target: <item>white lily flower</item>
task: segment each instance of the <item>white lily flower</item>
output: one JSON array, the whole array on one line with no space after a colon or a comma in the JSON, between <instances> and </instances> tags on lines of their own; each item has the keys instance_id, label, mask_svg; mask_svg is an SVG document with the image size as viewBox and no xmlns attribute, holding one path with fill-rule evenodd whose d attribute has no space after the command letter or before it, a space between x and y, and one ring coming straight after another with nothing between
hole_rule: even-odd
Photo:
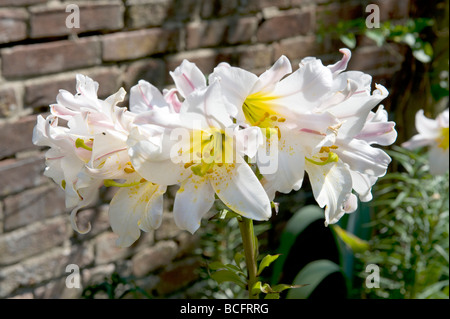
<instances>
[{"instance_id":1,"label":"white lily flower","mask_svg":"<svg viewBox=\"0 0 450 319\"><path fill-rule=\"evenodd\" d=\"M86 76L77 75L77 93L73 95L66 91L61 90L57 97L57 103L51 105L52 119L59 117L67 121L68 128L57 127L57 121L47 123L56 132L60 132L59 140L66 141L63 147L54 143L51 134L43 133L42 127L44 123L39 117L35 132L36 144L50 146L49 154L61 155L59 161L50 162L47 171L52 174L55 181L63 184L66 192L66 203L68 207L73 207L71 214L72 227L81 234L90 231L90 224L87 230L82 231L77 227L76 216L78 210L92 203L97 197L99 188L103 185L121 187L112 201L109 210L111 227L118 236L117 244L124 247L130 245L140 237L140 229L146 231L159 227L162 213L162 195L167 188L146 181L136 172L131 164L126 141L136 114L116 105L124 99L125 92L122 88L104 101L97 98L98 83ZM124 210L122 205L127 205L128 209ZM61 174L66 178L61 182Z\"/></svg>"},{"instance_id":2,"label":"white lily flower","mask_svg":"<svg viewBox=\"0 0 450 319\"><path fill-rule=\"evenodd\" d=\"M234 115L239 123L258 126L262 128L276 128L280 134L278 156L279 168L276 174L265 174L262 181L271 200L277 191L286 193L293 189L298 190L302 183L304 171L308 173L315 197L321 207L325 207L326 224L337 222L342 215L356 209L357 201L352 189L357 192L362 200L369 200L371 196L371 187L379 177L385 174L390 158L383 151L371 147L372 142L387 145L393 143L396 137L393 122L387 122L387 116L381 107L375 114L370 110L387 96L387 90L379 84L373 94L370 93L371 77L361 72L344 72L351 55L349 50L343 49L344 59L325 68L319 59L311 58L302 59L298 70L287 76L292 70L286 57L281 57L274 66L259 77L238 68L233 68L226 64L219 65L210 77L219 79L226 101L236 109Z\"/></svg>"},{"instance_id":3,"label":"white lily flower","mask_svg":"<svg viewBox=\"0 0 450 319\"><path fill-rule=\"evenodd\" d=\"M286 193L300 188L303 182L305 158L310 151L320 149L321 145L332 142L335 136L334 132L331 128L339 123L330 113L319 114L311 112L314 108L309 106L310 93L319 92L324 83L308 77L311 72L307 73L306 78L297 74L306 72L302 69L284 78L292 70L289 60L283 55L271 68L258 77L251 73L239 68L223 63L216 67L210 78L219 82L230 113L234 116L239 124L243 126L255 126L265 130L267 139L266 144L270 144L269 135L274 134L278 136L278 146L275 154L278 167L275 171L264 171L262 163L259 159L257 163L264 178L262 182L271 200L273 200L276 191ZM264 144L259 150L259 154L266 152ZM304 80L305 87L303 88L297 79Z\"/></svg>"},{"instance_id":4,"label":"white lily flower","mask_svg":"<svg viewBox=\"0 0 450 319\"><path fill-rule=\"evenodd\" d=\"M419 134L413 136L409 141L403 143L402 146L408 149L415 149L427 146L429 147L428 156L429 159L430 173L434 175L441 175L446 173L449 169L449 109L447 108L433 120L426 117L423 110L419 110L416 114L415 121L415 126Z\"/></svg>"},{"instance_id":5,"label":"white lily flower","mask_svg":"<svg viewBox=\"0 0 450 319\"><path fill-rule=\"evenodd\" d=\"M180 84L181 92L185 99L179 113L151 111L137 115L135 122L139 126L132 130L128 139L131 160L135 169L147 180L159 184L173 185L180 184L180 188L176 194L173 211L175 222L178 227L193 233L199 228L202 217L209 211L215 201L215 194L233 211L246 217L258 220L267 220L271 214L270 202L257 178L250 167L243 159L244 155L254 156L246 143L234 143L234 139L238 140L243 137L258 139L259 135L252 128L243 133L233 123L225 108L217 83L211 84L207 87L202 85L198 87L191 85L189 79L188 85ZM151 125L155 124L165 129L159 138L154 137L155 131ZM180 80L188 78L181 75Z\"/></svg>"},{"instance_id":6,"label":"white lily flower","mask_svg":"<svg viewBox=\"0 0 450 319\"><path fill-rule=\"evenodd\" d=\"M371 77L364 73L352 71L343 73L351 56L350 50L342 49L343 59L336 64L326 67L318 60L309 58L301 63L301 67L314 62L317 75L326 74L332 81L328 91L322 97L315 109L316 112L328 112L334 115L341 123L336 130L336 139L332 145L323 146L318 153L308 159L306 170L310 178L314 195L320 206L325 207L326 224L336 223L345 213L350 213L356 210L357 206L356 196L352 192L352 188L359 196L359 200L368 201L372 199L371 189L378 178L385 175L391 159L385 152L378 148L374 148L370 144L389 145L395 141L397 134L394 128L395 122L387 122L387 113L381 105L375 114L370 111L388 95L387 89L380 85L376 85L376 90L371 94L370 89Z\"/></svg>"}]
</instances>

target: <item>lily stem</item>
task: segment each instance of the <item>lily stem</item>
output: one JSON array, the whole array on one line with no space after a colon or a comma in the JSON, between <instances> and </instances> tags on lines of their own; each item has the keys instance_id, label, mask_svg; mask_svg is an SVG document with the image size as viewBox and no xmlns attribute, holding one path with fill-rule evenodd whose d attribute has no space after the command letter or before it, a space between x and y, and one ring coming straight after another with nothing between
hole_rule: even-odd
<instances>
[{"instance_id":1,"label":"lily stem","mask_svg":"<svg viewBox=\"0 0 450 319\"><path fill-rule=\"evenodd\" d=\"M257 241L254 233L253 220L243 217L239 219L239 225L243 243L245 259L248 272L248 285L249 299L257 299L259 294L253 294L252 289L258 279L257 274L257 265L256 261L258 252Z\"/></svg>"}]
</instances>

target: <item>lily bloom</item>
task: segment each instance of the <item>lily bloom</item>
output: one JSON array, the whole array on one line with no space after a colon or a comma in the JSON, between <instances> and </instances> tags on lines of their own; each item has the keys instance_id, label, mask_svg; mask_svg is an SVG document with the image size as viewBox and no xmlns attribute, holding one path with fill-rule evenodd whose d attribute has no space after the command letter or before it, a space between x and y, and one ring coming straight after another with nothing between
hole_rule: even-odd
<instances>
[{"instance_id":1,"label":"lily bloom","mask_svg":"<svg viewBox=\"0 0 450 319\"><path fill-rule=\"evenodd\" d=\"M246 217L258 220L266 220L272 215L270 202L261 184L249 165L244 161L244 155L253 156L257 147L250 147L257 144L259 135L257 130L240 130L232 121L224 105L217 82L207 86L194 87L190 85L186 89L194 88L192 91L183 91L184 99L179 113L167 113L162 116L153 111L145 112L138 115L135 121L136 127L131 131L129 139L131 161L135 169L146 179L155 183L170 185L179 184L180 187L176 194L173 211L175 223L180 228L193 233L198 229L202 218L212 207L216 195L233 211ZM154 134L159 131L153 128L154 124L164 129L158 139ZM244 137L251 141L247 143L239 141Z\"/></svg>"},{"instance_id":2,"label":"lily bloom","mask_svg":"<svg viewBox=\"0 0 450 319\"><path fill-rule=\"evenodd\" d=\"M428 156L429 159L430 173L434 175L438 175L445 174L449 168L449 109L446 109L433 120L426 117L423 110L419 110L416 114L415 121L415 126L419 134L413 136L409 141L403 143L402 146L408 149L415 149L427 146L429 147Z\"/></svg>"},{"instance_id":3,"label":"lily bloom","mask_svg":"<svg viewBox=\"0 0 450 319\"><path fill-rule=\"evenodd\" d=\"M71 215L72 226L77 232L84 233L90 231L90 224L87 230L80 230L77 225L76 218L78 210L91 204L96 200L99 188L103 185L121 188L113 198L109 210L110 222L113 230L119 237L116 243L120 246L129 246L140 237L140 229L147 231L158 227L161 222L162 208L162 196L167 188L147 181L135 171L130 161L127 144L128 132L136 114L116 105L124 99L125 93L123 88L103 101L97 98L98 83L86 76L77 75L77 93L73 95L67 91L61 90L57 97L57 103L50 106L52 115L45 121L39 117L33 139L35 144L50 147L47 158L47 175L53 178L66 192L66 206L72 208ZM67 127L57 126L59 118L67 121ZM122 209L124 201L128 206L127 210Z\"/></svg>"},{"instance_id":4,"label":"lily bloom","mask_svg":"<svg viewBox=\"0 0 450 319\"><path fill-rule=\"evenodd\" d=\"M220 82L225 100L236 110L232 114L241 125L245 125L277 129L279 136L278 158L279 168L275 174L263 174L263 183L271 200L277 191L285 193L301 188L304 172L308 173L315 197L320 206L325 208L326 224L337 222L343 214L356 210L357 200L351 189L359 194L361 200L369 200L371 196L370 190L378 177L385 174L390 158L382 151L369 145L378 142L387 145L395 140L396 134L393 122L388 122L381 108L376 114L370 111L389 94L381 84L371 95L370 90L371 77L361 72L344 72L351 55L349 50L343 49L344 58L335 64L325 67L319 59L311 58L302 59L298 70L290 74L291 68L288 59L282 56L273 67L258 77L241 69L222 64L217 67L211 76Z\"/></svg>"},{"instance_id":5,"label":"lily bloom","mask_svg":"<svg viewBox=\"0 0 450 319\"><path fill-rule=\"evenodd\" d=\"M314 195L320 206L325 208L326 224L336 223L345 213L351 213L357 209L357 198L352 189L358 194L361 201L368 201L372 199L371 189L378 178L385 175L391 159L383 150L371 146L372 144L391 145L396 139L395 123L388 121L387 113L381 105L375 113L370 111L388 95L388 91L381 85L375 85L376 89L371 94L371 77L361 72L353 71L343 72L346 68L351 56L350 50L340 49L343 56L342 60L333 65L325 67L320 60L309 58L300 62L300 68L313 62L316 75L321 74L328 90L318 102L315 107L315 112L328 112L334 115L341 123L336 130L336 137L332 145L327 145L311 157L307 159L306 170L310 178Z\"/></svg>"}]
</instances>

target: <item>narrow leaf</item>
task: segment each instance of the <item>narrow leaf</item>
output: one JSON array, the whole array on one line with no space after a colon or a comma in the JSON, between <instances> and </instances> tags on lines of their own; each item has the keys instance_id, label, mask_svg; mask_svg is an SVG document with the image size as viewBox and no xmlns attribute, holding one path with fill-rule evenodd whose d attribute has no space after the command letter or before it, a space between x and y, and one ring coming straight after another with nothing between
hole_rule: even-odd
<instances>
[{"instance_id":1,"label":"narrow leaf","mask_svg":"<svg viewBox=\"0 0 450 319\"><path fill-rule=\"evenodd\" d=\"M278 254L276 255L267 255L264 257L259 265L259 266L258 270L257 275L260 275L262 271L278 258L280 255Z\"/></svg>"},{"instance_id":2,"label":"narrow leaf","mask_svg":"<svg viewBox=\"0 0 450 319\"><path fill-rule=\"evenodd\" d=\"M233 282L237 284L243 288L245 288L246 284L241 277L235 273L229 270L225 269L223 270L219 270L213 273L211 276L218 284L220 284L224 282Z\"/></svg>"},{"instance_id":3,"label":"narrow leaf","mask_svg":"<svg viewBox=\"0 0 450 319\"><path fill-rule=\"evenodd\" d=\"M288 291L287 295L287 299L307 299L317 286L329 275L335 272L340 271L340 267L332 261L323 259L314 261L308 264L298 273L293 282L294 285L300 284L301 285L308 285L298 289L292 289Z\"/></svg>"},{"instance_id":4,"label":"narrow leaf","mask_svg":"<svg viewBox=\"0 0 450 319\"><path fill-rule=\"evenodd\" d=\"M363 240L351 233L346 231L339 226L335 224L331 225L332 228L340 239L355 253L361 253L369 249L370 245L367 241Z\"/></svg>"},{"instance_id":5,"label":"narrow leaf","mask_svg":"<svg viewBox=\"0 0 450 319\"><path fill-rule=\"evenodd\" d=\"M284 263L287 257L292 246L295 242L297 237L311 224L317 220L324 219L324 213L322 209L314 205L309 205L311 206L306 206L297 211L289 220L282 234L281 233L280 245L277 251L281 256L275 261L271 280L273 284L278 283L283 269Z\"/></svg>"}]
</instances>

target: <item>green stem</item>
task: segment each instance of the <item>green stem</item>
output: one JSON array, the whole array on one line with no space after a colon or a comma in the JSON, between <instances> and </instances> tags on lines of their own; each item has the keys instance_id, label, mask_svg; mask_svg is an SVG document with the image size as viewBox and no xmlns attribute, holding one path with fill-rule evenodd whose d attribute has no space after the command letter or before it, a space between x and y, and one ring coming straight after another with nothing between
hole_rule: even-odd
<instances>
[{"instance_id":1,"label":"green stem","mask_svg":"<svg viewBox=\"0 0 450 319\"><path fill-rule=\"evenodd\" d=\"M256 261L257 257L257 248L258 250L255 234L254 236L253 220L243 217L239 219L239 225L243 243L245 259L248 272L248 283L249 299L257 299L258 295L252 293L252 288L258 280L257 273L257 265Z\"/></svg>"}]
</instances>

